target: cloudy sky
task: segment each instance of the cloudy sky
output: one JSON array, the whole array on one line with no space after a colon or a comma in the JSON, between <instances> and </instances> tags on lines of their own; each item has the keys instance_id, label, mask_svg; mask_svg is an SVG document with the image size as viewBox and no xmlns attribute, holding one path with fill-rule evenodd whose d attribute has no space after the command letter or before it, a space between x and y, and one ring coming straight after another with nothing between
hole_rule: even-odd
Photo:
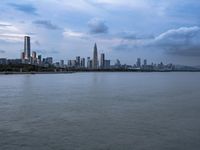
<instances>
[{"instance_id":1,"label":"cloudy sky","mask_svg":"<svg viewBox=\"0 0 200 150\"><path fill-rule=\"evenodd\" d=\"M113 61L119 58L122 63L134 64L137 57L146 58L149 63L154 62L159 62L181 64L200 65L200 0L72 0L22 0L18 1L14 0L0 0L0 57L15 58L20 57L20 53L23 49L23 36L27 35L31 36L32 49L46 57L53 56L56 61L62 59L67 60L79 55L83 57L92 56L93 47L95 42L97 42L99 53L104 52L107 58Z\"/></svg>"}]
</instances>

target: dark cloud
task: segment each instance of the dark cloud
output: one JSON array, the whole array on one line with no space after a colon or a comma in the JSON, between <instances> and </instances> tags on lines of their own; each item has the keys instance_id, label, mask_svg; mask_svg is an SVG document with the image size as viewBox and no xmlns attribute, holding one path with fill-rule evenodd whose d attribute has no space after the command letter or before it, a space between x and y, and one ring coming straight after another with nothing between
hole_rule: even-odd
<instances>
[{"instance_id":1,"label":"dark cloud","mask_svg":"<svg viewBox=\"0 0 200 150\"><path fill-rule=\"evenodd\" d=\"M90 20L88 23L88 25L90 33L95 34L107 33L108 31L108 26L104 23L106 22L100 19L95 18L95 19Z\"/></svg>"},{"instance_id":2,"label":"dark cloud","mask_svg":"<svg viewBox=\"0 0 200 150\"><path fill-rule=\"evenodd\" d=\"M112 49L116 50L120 50L125 51L129 50L142 49L142 50L146 49L153 50L151 49L158 50L163 50L165 53L173 55L186 56L200 56L200 27L182 27L182 28L170 30L161 34L154 38L153 36L145 36L141 36L139 39L137 35L133 34L128 36L121 37L122 39L122 43Z\"/></svg>"},{"instance_id":3,"label":"dark cloud","mask_svg":"<svg viewBox=\"0 0 200 150\"><path fill-rule=\"evenodd\" d=\"M198 27L183 27L178 29L172 30L170 30L162 34L155 38L154 43L153 41L153 46L155 46L159 48L162 48L166 53L170 54L186 56L200 56L200 42L199 44L200 38L200 28Z\"/></svg>"},{"instance_id":4,"label":"dark cloud","mask_svg":"<svg viewBox=\"0 0 200 150\"><path fill-rule=\"evenodd\" d=\"M37 20L32 23L34 24L41 27L51 30L55 30L60 29L57 25L52 24L51 21L47 20Z\"/></svg>"},{"instance_id":5,"label":"dark cloud","mask_svg":"<svg viewBox=\"0 0 200 150\"><path fill-rule=\"evenodd\" d=\"M37 9L31 4L20 4L12 3L8 3L8 5L19 11L23 12L27 14L35 15L39 15L37 13Z\"/></svg>"},{"instance_id":6,"label":"dark cloud","mask_svg":"<svg viewBox=\"0 0 200 150\"><path fill-rule=\"evenodd\" d=\"M0 50L1 55L2 54L6 52L4 50Z\"/></svg>"}]
</instances>

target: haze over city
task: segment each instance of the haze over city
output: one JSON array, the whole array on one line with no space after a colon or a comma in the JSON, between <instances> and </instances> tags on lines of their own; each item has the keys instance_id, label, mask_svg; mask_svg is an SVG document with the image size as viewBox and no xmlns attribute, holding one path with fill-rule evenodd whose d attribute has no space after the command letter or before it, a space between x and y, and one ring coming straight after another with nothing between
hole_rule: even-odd
<instances>
[{"instance_id":1,"label":"haze over city","mask_svg":"<svg viewBox=\"0 0 200 150\"><path fill-rule=\"evenodd\" d=\"M98 0L94 1L90 0L76 0L72 1L60 0L45 0L41 1L37 0L23 0L19 1L9 0L0 0L0 7L1 11L0 18L0 57L13 58L20 57L20 51L23 52L23 39L25 35L31 36L32 40L32 50L45 56L53 56L56 61L62 59L67 60L79 56L87 57L92 55L93 49L93 45L97 41L99 53L103 52L112 62L119 58L122 63L135 64L137 57L148 59L153 62L159 62L189 65L200 65L200 43L199 10L200 2L195 0L185 1L187 0L170 0L166 1L162 0L157 1L149 0Z\"/></svg>"}]
</instances>

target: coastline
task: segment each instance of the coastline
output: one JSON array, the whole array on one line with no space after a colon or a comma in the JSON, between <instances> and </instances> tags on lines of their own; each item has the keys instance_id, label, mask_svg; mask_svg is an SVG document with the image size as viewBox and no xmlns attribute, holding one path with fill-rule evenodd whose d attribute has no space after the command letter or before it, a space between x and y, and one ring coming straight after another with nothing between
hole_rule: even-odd
<instances>
[{"instance_id":1,"label":"coastline","mask_svg":"<svg viewBox=\"0 0 200 150\"><path fill-rule=\"evenodd\" d=\"M163 71L157 71L159 70L155 71L156 70L152 71L143 71L127 70L101 70L103 71L97 70L75 70L73 71L60 71L56 72L50 71L52 72L48 71L50 72L33 72L35 71L29 72L0 72L0 75L24 75L28 74L26 75L42 74L65 74L80 73L86 73L97 72L95 73L102 72L112 72L110 73L114 72L112 73L117 72L126 72L141 73L155 73L162 72L160 73L175 72L200 72L200 70L181 70L165 71L167 70Z\"/></svg>"}]
</instances>

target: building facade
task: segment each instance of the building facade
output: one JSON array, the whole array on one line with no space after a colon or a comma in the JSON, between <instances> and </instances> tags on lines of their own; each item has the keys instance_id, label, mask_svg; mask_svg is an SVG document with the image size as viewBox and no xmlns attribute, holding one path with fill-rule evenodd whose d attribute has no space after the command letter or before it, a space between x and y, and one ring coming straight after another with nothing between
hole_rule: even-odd
<instances>
[{"instance_id":1,"label":"building facade","mask_svg":"<svg viewBox=\"0 0 200 150\"><path fill-rule=\"evenodd\" d=\"M24 39L24 58L28 60L30 60L30 59L31 55L30 57L31 53L31 48L30 37L29 36L25 36Z\"/></svg>"},{"instance_id":2,"label":"building facade","mask_svg":"<svg viewBox=\"0 0 200 150\"><path fill-rule=\"evenodd\" d=\"M98 54L96 42L95 44L93 54L92 67L92 69L98 69Z\"/></svg>"}]
</instances>

